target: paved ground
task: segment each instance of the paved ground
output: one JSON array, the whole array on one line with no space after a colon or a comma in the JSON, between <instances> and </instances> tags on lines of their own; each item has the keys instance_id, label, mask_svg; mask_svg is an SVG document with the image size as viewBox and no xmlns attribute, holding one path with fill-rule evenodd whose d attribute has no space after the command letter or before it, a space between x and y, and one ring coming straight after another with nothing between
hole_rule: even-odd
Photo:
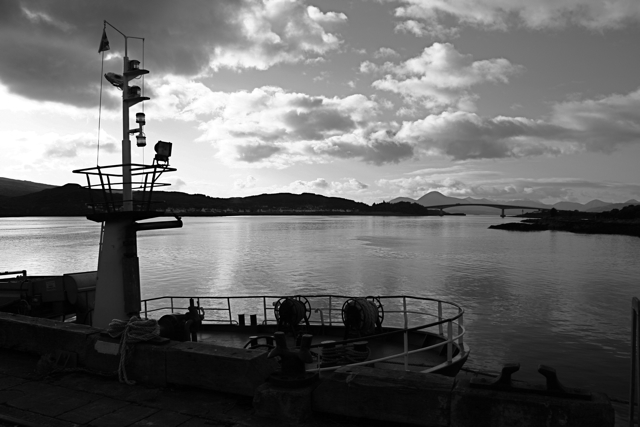
<instances>
[{"instance_id":1,"label":"paved ground","mask_svg":"<svg viewBox=\"0 0 640 427\"><path fill-rule=\"evenodd\" d=\"M118 383L117 377L105 377L77 370L69 370L47 375L37 374L38 356L0 349L0 427L60 427L83 426L107 427L146 426L173 427L197 427L214 426L225 427L282 426L281 422L257 417L254 413L251 398L195 389L175 388L155 388L138 385L131 386ZM317 416L303 425L310 427L328 426L333 427L391 426L391 424ZM616 413L616 426L628 426L628 406L614 402Z\"/></svg>"},{"instance_id":2,"label":"paved ground","mask_svg":"<svg viewBox=\"0 0 640 427\"><path fill-rule=\"evenodd\" d=\"M68 427L75 426L118 427L133 426L190 427L221 426L225 427L280 426L281 422L260 418L254 415L251 398L194 389L152 388L139 385L130 386L118 383L117 377L103 377L85 372L68 370L45 376L36 374L37 356L0 349L0 426ZM343 427L373 425L368 421L361 424L357 421L326 417L313 419L304 425L312 427L326 426Z\"/></svg>"}]
</instances>

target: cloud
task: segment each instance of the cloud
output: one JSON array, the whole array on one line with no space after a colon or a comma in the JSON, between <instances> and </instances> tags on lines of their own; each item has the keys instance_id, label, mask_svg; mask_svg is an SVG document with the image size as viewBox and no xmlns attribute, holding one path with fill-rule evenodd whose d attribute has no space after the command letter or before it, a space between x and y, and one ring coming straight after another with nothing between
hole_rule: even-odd
<instances>
[{"instance_id":1,"label":"cloud","mask_svg":"<svg viewBox=\"0 0 640 427\"><path fill-rule=\"evenodd\" d=\"M551 116L545 120L533 120L521 117L507 117L483 118L475 114L461 111L429 115L423 119L404 122L395 135L394 140L412 145L417 152L426 155L442 155L457 160L515 158L545 155L555 156L586 151L611 153L620 146L640 144L640 89L627 95L614 95L594 100L574 101L556 104L553 108Z\"/></svg>"},{"instance_id":2,"label":"cloud","mask_svg":"<svg viewBox=\"0 0 640 427\"><path fill-rule=\"evenodd\" d=\"M423 119L404 123L395 136L396 140L403 141L412 145L425 155L446 156L456 160L484 159L518 157L547 154L556 155L570 151L570 147L561 147L541 137L562 133L562 129L523 118L498 117L491 119L482 118L473 113L459 112L445 112L435 115L430 115Z\"/></svg>"},{"instance_id":3,"label":"cloud","mask_svg":"<svg viewBox=\"0 0 640 427\"><path fill-rule=\"evenodd\" d=\"M429 109L443 109L456 104L458 109L473 110L475 95L469 92L470 87L486 82L499 83L508 83L509 76L522 70L521 66L515 65L506 59L502 58L474 61L472 56L459 53L454 46L448 43L434 43L432 46L425 48L420 56L414 57L396 65L387 63L380 67L368 62L362 63L360 69L363 72L382 71L389 72L382 78L371 83L374 88L399 94L407 101L414 104L418 103Z\"/></svg>"},{"instance_id":4,"label":"cloud","mask_svg":"<svg viewBox=\"0 0 640 427\"><path fill-rule=\"evenodd\" d=\"M392 133L388 132L389 124L376 121L379 111L379 104L360 94L332 98L287 92L278 87L263 87L248 91L229 93L213 92L201 93L202 86L178 85L168 88L160 87L159 93L170 93L172 102L160 102L165 106L164 114L176 117L202 117L204 121L199 127L204 132L197 140L212 142L218 149L217 157L227 164L242 166L283 168L296 163L326 162L333 158L346 159L359 159L365 162L380 164L396 162L413 156L413 149L409 144L392 140ZM189 91L199 92L197 108L188 103L181 104L180 99L195 99Z\"/></svg>"},{"instance_id":5,"label":"cloud","mask_svg":"<svg viewBox=\"0 0 640 427\"><path fill-rule=\"evenodd\" d=\"M376 185L397 196L410 197L416 199L431 191L437 191L449 197L483 199L499 201L529 200L552 204L562 201L572 201L585 203L596 198L615 203L625 201L626 194L640 195L640 185L611 182L603 182L569 178L546 178L540 179L518 178L504 178L492 171L470 170L457 167L455 171L449 171L450 168L434 169L415 175L394 179L384 179L376 181Z\"/></svg>"},{"instance_id":6,"label":"cloud","mask_svg":"<svg viewBox=\"0 0 640 427\"><path fill-rule=\"evenodd\" d=\"M234 188L240 190L247 189L255 187L256 182L257 182L256 178L250 175L248 175L243 179L236 179L234 182Z\"/></svg>"},{"instance_id":7,"label":"cloud","mask_svg":"<svg viewBox=\"0 0 640 427\"><path fill-rule=\"evenodd\" d=\"M528 28L539 30L550 28L560 28L570 25L574 25L596 30L618 28L640 22L640 10L636 0L540 0L536 1L524 0L473 0L400 0L401 6L395 9L396 17L409 21L425 21L426 25L441 22L453 17L461 24L470 25L483 28L504 30L513 25L521 25ZM416 24L404 24L410 26L421 28ZM414 30L414 35L419 30Z\"/></svg>"},{"instance_id":8,"label":"cloud","mask_svg":"<svg viewBox=\"0 0 640 427\"><path fill-rule=\"evenodd\" d=\"M640 89L631 93L588 100L574 100L554 105L546 118L534 120L523 117L483 117L469 111L445 111L426 115L415 107L398 109L398 113L412 118L401 123L380 120L383 110L389 106L389 101L359 94L333 98L288 92L280 88L267 86L250 91L216 92L197 82L177 77L167 77L153 85L159 97L148 109L155 119L172 118L196 121L202 133L198 140L210 142L218 148L217 157L226 163L240 166L284 168L293 164L324 162L334 159L354 159L377 165L399 162L418 157L443 157L458 161L564 155L587 151L611 153L619 147L640 142ZM439 83L446 87L463 87L469 81L460 76L452 76ZM424 64L419 61L406 66L406 70L421 70Z\"/></svg>"},{"instance_id":9,"label":"cloud","mask_svg":"<svg viewBox=\"0 0 640 427\"><path fill-rule=\"evenodd\" d=\"M253 68L263 70L280 63L291 63L320 58L324 55L339 48L341 41L337 35L325 30L325 26L338 24L347 20L343 14L322 11L294 0L249 0L191 1L188 6L168 0L142 0L134 2L103 2L89 3L79 0L52 3L44 0L25 2L0 2L0 50L4 53L0 65L0 81L11 92L30 99L63 103L85 108L94 107L98 102L100 86L100 57L97 51L104 19L115 24L127 35L145 37L145 66L153 76L173 75L188 76L207 74L222 67L236 69ZM123 47L123 37L107 25L111 48L103 70L120 72ZM129 43L129 58L142 60L142 41L131 39ZM116 108L117 98L102 99L107 107Z\"/></svg>"},{"instance_id":10,"label":"cloud","mask_svg":"<svg viewBox=\"0 0 640 427\"><path fill-rule=\"evenodd\" d=\"M314 6L307 6L307 12L310 19L319 24L331 24L344 23L348 21L347 17L344 13L328 12L324 13L318 8Z\"/></svg>"},{"instance_id":11,"label":"cloud","mask_svg":"<svg viewBox=\"0 0 640 427\"><path fill-rule=\"evenodd\" d=\"M640 89L625 95L616 94L593 100L578 100L556 104L553 108L551 122L556 125L570 130L570 137L584 145L588 151L610 153L619 146L640 143Z\"/></svg>"},{"instance_id":12,"label":"cloud","mask_svg":"<svg viewBox=\"0 0 640 427\"><path fill-rule=\"evenodd\" d=\"M274 0L266 2L258 1L248 2L250 6L239 8L235 16L228 17L239 32L236 39L227 44L215 47L210 66L214 69L221 67L266 69L278 63L292 63L315 58L340 47L341 41L337 35L325 31L323 25L346 22L347 18L345 14L332 12L324 13L314 6L305 6L303 2L292 0Z\"/></svg>"},{"instance_id":13,"label":"cloud","mask_svg":"<svg viewBox=\"0 0 640 427\"><path fill-rule=\"evenodd\" d=\"M433 39L438 39L442 40L456 38L459 34L459 30L454 27L448 27L438 23L436 19L430 18L424 18L426 22L422 22L412 19L405 20L396 24L395 29L396 32L413 34L418 37L429 37Z\"/></svg>"},{"instance_id":14,"label":"cloud","mask_svg":"<svg viewBox=\"0 0 640 427\"><path fill-rule=\"evenodd\" d=\"M340 181L328 181L323 178L319 178L309 181L299 180L295 181L284 187L280 187L276 191L280 192L305 193L303 192L322 194L328 196L342 196L349 194L360 193L369 188L369 186L353 178L345 178Z\"/></svg>"},{"instance_id":15,"label":"cloud","mask_svg":"<svg viewBox=\"0 0 640 427\"><path fill-rule=\"evenodd\" d=\"M396 57L400 55L394 50L390 48L386 47L380 47L374 54L374 58L375 58Z\"/></svg>"},{"instance_id":16,"label":"cloud","mask_svg":"<svg viewBox=\"0 0 640 427\"><path fill-rule=\"evenodd\" d=\"M171 185L171 191L177 191L186 187L187 187L187 183L183 180L181 178L175 177L169 177L165 180Z\"/></svg>"}]
</instances>

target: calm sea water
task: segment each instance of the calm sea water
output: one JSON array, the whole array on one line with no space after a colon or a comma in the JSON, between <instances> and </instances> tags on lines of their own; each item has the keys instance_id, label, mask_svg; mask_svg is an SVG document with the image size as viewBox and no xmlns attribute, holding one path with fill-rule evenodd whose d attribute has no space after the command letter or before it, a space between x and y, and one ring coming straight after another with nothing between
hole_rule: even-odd
<instances>
[{"instance_id":1,"label":"calm sea water","mask_svg":"<svg viewBox=\"0 0 640 427\"><path fill-rule=\"evenodd\" d=\"M535 372L540 363L556 367L561 381L567 386L586 387L624 398L628 392L630 345L630 297L640 295L639 238L623 236L585 235L557 232L521 233L487 229L489 225L511 220L478 216L456 217L275 217L184 218L184 228L141 232L138 237L143 298L165 295L272 295L337 293L357 296L401 294L436 297L458 302L465 308L466 341L472 352L466 367L495 372L506 362L520 362L523 368L513 378L543 383L543 377ZM0 271L25 269L31 274L59 274L97 269L100 226L83 218L1 218L0 223Z\"/></svg>"}]
</instances>

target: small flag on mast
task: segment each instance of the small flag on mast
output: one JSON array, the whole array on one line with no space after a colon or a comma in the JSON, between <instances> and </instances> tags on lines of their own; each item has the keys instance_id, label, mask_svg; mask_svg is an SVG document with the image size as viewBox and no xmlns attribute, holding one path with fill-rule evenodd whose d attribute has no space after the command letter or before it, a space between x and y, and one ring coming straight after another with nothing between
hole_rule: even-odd
<instances>
[{"instance_id":1,"label":"small flag on mast","mask_svg":"<svg viewBox=\"0 0 640 427\"><path fill-rule=\"evenodd\" d=\"M99 48L98 53L108 50L110 50L109 41L106 34L106 28L103 28L103 32Z\"/></svg>"}]
</instances>

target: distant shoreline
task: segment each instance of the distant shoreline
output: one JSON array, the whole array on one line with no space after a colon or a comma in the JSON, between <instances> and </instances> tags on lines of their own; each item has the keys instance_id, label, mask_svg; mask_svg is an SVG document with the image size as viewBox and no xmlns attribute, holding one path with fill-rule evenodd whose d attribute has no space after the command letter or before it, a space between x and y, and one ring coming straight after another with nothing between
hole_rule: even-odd
<instances>
[{"instance_id":1,"label":"distant shoreline","mask_svg":"<svg viewBox=\"0 0 640 427\"><path fill-rule=\"evenodd\" d=\"M627 219L623 220L615 219L600 219L546 218L541 218L537 219L526 219L520 222L509 223L493 225L489 226L490 229L496 229L512 231L530 232L541 231L563 231L584 234L597 234L624 235L640 237L640 219Z\"/></svg>"}]
</instances>

